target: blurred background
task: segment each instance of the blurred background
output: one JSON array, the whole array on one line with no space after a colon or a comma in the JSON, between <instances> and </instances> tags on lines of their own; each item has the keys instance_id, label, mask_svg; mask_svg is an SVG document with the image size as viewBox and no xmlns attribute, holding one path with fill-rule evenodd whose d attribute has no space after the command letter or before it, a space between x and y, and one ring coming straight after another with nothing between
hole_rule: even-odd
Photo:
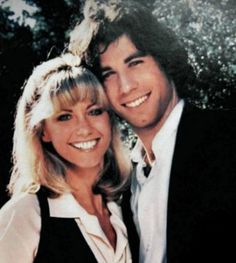
<instances>
[{"instance_id":1,"label":"blurred background","mask_svg":"<svg viewBox=\"0 0 236 263\"><path fill-rule=\"evenodd\" d=\"M59 55L66 47L70 30L82 17L80 10L85 1L79 0L52 0L48 1L40 0L0 0L0 97L1 101L0 108L0 208L7 200L6 186L9 180L11 165L11 154L14 116L17 101L21 93L21 88L35 66L42 61ZM158 20L162 21L174 31L189 53L189 61L194 68L198 81L188 92L188 100L202 108L236 108L236 0L136 0L148 6L156 16ZM133 135L128 126L122 122L123 138L133 140ZM24 148L21 153L24 154Z\"/></svg>"}]
</instances>

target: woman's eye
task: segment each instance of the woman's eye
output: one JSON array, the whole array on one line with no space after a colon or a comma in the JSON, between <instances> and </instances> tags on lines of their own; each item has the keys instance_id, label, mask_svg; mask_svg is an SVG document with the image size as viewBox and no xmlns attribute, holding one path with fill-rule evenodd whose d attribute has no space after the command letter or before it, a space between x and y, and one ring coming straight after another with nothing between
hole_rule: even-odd
<instances>
[{"instance_id":1,"label":"woman's eye","mask_svg":"<svg viewBox=\"0 0 236 263\"><path fill-rule=\"evenodd\" d=\"M97 116L102 114L104 111L104 109L100 108L95 108L97 109L93 109L89 111L89 115L93 116Z\"/></svg>"},{"instance_id":2,"label":"woman's eye","mask_svg":"<svg viewBox=\"0 0 236 263\"><path fill-rule=\"evenodd\" d=\"M67 121L71 119L71 115L69 114L61 114L63 115L59 115L57 118L58 121Z\"/></svg>"}]
</instances>

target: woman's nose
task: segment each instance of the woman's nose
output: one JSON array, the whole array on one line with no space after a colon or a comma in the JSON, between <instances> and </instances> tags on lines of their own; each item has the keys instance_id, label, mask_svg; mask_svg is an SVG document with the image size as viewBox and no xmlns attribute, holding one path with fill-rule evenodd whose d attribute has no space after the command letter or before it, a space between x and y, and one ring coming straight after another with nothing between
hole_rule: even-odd
<instances>
[{"instance_id":1,"label":"woman's nose","mask_svg":"<svg viewBox=\"0 0 236 263\"><path fill-rule=\"evenodd\" d=\"M85 119L87 118L83 118L83 119L78 120L77 124L76 131L77 136L82 136L84 137L90 135L92 132L92 128L88 120Z\"/></svg>"}]
</instances>

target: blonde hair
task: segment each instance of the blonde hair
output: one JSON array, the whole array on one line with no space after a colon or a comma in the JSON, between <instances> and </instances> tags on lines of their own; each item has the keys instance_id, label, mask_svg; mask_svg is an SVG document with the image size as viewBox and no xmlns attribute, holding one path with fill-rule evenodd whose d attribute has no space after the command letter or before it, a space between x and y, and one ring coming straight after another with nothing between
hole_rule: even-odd
<instances>
[{"instance_id":1,"label":"blonde hair","mask_svg":"<svg viewBox=\"0 0 236 263\"><path fill-rule=\"evenodd\" d=\"M94 74L84 67L80 66L80 58L69 53L45 62L35 68L24 87L24 91L18 103L15 121L15 125L12 156L13 160L13 170L8 188L10 193L14 195L24 192L32 193L36 193L41 186L45 186L52 195L57 196L71 189L65 180L66 165L62 159L47 145L41 139L44 120L65 106L75 105L77 102L89 99L94 103L96 103L108 110L108 102L102 86ZM94 187L94 191L102 193L107 200L114 200L119 198L120 193L127 183L131 169L131 165L127 160L120 137L120 135L111 112L108 111L111 117L112 133L112 139L110 147L105 156L105 162L104 169L101 173Z\"/></svg>"}]
</instances>

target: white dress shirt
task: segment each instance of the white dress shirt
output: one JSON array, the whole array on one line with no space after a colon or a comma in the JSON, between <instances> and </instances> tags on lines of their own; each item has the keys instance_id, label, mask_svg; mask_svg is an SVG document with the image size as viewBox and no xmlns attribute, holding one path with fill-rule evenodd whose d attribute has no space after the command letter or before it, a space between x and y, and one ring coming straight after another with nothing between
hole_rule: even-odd
<instances>
[{"instance_id":1,"label":"white dress shirt","mask_svg":"<svg viewBox=\"0 0 236 263\"><path fill-rule=\"evenodd\" d=\"M137 163L136 170L136 176L132 176L131 190L132 194L131 203L131 207L134 214L134 221L140 237L140 263L166 263L166 234L167 212L168 193L170 173L178 126L183 109L184 101L180 100L168 117L161 129L154 138L152 144L152 149L155 156L155 161L152 165L152 167L148 177L144 175L143 169L146 165L142 156L143 146L140 140L138 140L131 154L131 160Z\"/></svg>"},{"instance_id":2,"label":"white dress shirt","mask_svg":"<svg viewBox=\"0 0 236 263\"><path fill-rule=\"evenodd\" d=\"M23 194L19 197L13 198L4 205L0 211L0 262L3 263L32 263L37 253L40 236L41 223L39 203L35 194ZM116 250L114 251L102 229L96 216L87 213L87 212L74 198L72 194L68 193L54 199L48 199L49 203L50 216L55 217L74 218L81 232L91 249L99 263L132 263L130 251L127 239L127 233L126 228L122 220L121 208L114 202L109 202L107 205L111 214L110 219L112 225L117 235L117 239Z\"/></svg>"}]
</instances>

